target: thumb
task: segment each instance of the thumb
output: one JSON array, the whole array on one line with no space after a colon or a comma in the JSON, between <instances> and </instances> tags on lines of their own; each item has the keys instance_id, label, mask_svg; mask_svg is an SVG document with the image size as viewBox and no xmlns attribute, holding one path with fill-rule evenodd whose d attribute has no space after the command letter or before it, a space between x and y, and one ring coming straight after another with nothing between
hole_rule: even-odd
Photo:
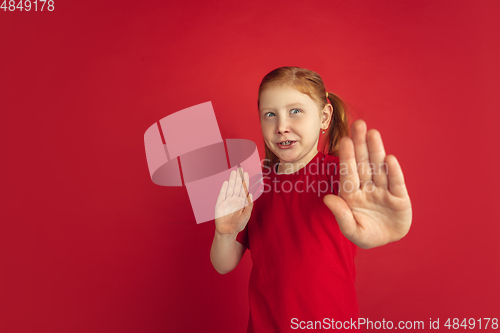
<instances>
[{"instance_id":1,"label":"thumb","mask_svg":"<svg viewBox=\"0 0 500 333\"><path fill-rule=\"evenodd\" d=\"M243 213L248 214L250 214L252 210L253 206L253 197L251 193L250 193L246 201L246 203L243 209Z\"/></svg>"},{"instance_id":2,"label":"thumb","mask_svg":"<svg viewBox=\"0 0 500 333\"><path fill-rule=\"evenodd\" d=\"M357 225L351 210L345 201L340 197L334 194L327 194L323 199L323 201L328 208L330 209L338 223L341 232L350 240L356 231Z\"/></svg>"}]
</instances>

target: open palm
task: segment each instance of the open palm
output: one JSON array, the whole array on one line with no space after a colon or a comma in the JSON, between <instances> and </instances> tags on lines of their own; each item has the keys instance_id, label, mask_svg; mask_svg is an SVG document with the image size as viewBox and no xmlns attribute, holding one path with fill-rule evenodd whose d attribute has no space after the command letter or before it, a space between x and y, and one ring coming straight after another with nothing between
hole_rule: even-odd
<instances>
[{"instance_id":1,"label":"open palm","mask_svg":"<svg viewBox=\"0 0 500 333\"><path fill-rule=\"evenodd\" d=\"M249 174L240 167L236 170L233 170L230 175L229 181L224 181L221 188L217 201L215 209L215 223L217 232L224 235L233 235L242 231L248 222L253 206L253 198L252 194L248 193L249 183Z\"/></svg>"},{"instance_id":2,"label":"open palm","mask_svg":"<svg viewBox=\"0 0 500 333\"><path fill-rule=\"evenodd\" d=\"M362 120L357 120L352 125L352 139L348 137L341 138L339 152L339 195L328 194L324 198L324 202L334 215L344 236L360 247L365 249L380 246L400 239L408 233L412 219L412 211L410 199L406 188L401 168L395 156L391 155L386 156L380 133L374 129L367 130L366 123Z\"/></svg>"}]
</instances>

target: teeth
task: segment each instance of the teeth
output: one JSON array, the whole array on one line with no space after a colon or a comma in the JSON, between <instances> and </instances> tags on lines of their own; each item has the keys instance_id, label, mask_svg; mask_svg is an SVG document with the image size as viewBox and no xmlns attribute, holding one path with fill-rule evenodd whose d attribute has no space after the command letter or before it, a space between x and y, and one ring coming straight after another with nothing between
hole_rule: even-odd
<instances>
[{"instance_id":1,"label":"teeth","mask_svg":"<svg viewBox=\"0 0 500 333\"><path fill-rule=\"evenodd\" d=\"M282 142L281 145L289 145L293 142L291 141L284 141L286 142Z\"/></svg>"}]
</instances>

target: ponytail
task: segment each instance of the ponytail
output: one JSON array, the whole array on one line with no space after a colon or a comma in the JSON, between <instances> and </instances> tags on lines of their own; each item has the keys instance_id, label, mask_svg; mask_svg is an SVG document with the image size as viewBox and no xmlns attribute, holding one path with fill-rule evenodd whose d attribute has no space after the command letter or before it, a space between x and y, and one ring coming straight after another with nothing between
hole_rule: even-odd
<instances>
[{"instance_id":1,"label":"ponytail","mask_svg":"<svg viewBox=\"0 0 500 333\"><path fill-rule=\"evenodd\" d=\"M332 93L328 92L326 100L331 104L333 109L332 118L330 122L329 126L326 132L326 136L322 151L323 153L338 156L338 152L341 138L345 136L350 136L349 123L349 117L347 112L345 103L336 95Z\"/></svg>"}]
</instances>

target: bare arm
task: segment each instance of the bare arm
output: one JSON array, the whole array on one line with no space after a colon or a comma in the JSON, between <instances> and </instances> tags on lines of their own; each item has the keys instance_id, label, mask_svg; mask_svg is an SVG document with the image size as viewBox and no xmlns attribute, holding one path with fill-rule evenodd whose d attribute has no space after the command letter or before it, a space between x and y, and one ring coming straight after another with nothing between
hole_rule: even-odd
<instances>
[{"instance_id":1,"label":"bare arm","mask_svg":"<svg viewBox=\"0 0 500 333\"><path fill-rule=\"evenodd\" d=\"M243 245L236 240L238 233L243 231L250 217L253 205L253 195L248 193L249 176L240 166L238 174L234 169L231 173L229 181L225 181L222 186L215 208L215 233L210 253L211 262L216 270L221 274L225 274L233 270L239 263L246 249Z\"/></svg>"},{"instance_id":2,"label":"bare arm","mask_svg":"<svg viewBox=\"0 0 500 333\"><path fill-rule=\"evenodd\" d=\"M221 274L225 274L231 272L238 265L246 250L246 248L240 243L236 239L237 234L231 235L227 235L221 234L215 231L214 239L212 245L210 255L211 261L213 265L217 272Z\"/></svg>"}]
</instances>

